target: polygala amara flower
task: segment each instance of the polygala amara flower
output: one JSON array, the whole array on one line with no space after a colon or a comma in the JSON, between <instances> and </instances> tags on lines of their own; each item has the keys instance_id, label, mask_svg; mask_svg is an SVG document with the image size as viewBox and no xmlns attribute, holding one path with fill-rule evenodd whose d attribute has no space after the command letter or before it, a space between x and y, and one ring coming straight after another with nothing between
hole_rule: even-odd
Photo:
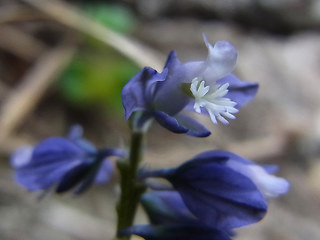
<instances>
[{"instance_id":1,"label":"polygala amara flower","mask_svg":"<svg viewBox=\"0 0 320 240\"><path fill-rule=\"evenodd\" d=\"M212 223L217 223L219 228L235 228L250 224L257 222L263 218L268 208L266 198L275 197L288 192L289 184L285 179L276 177L268 173L266 169L250 161L230 152L222 151L209 151L198 155L176 168L155 170L150 171L142 170L140 176L141 178L154 177L162 177L167 179L181 196L185 204L192 214L204 224L210 227Z\"/></svg>"},{"instance_id":2,"label":"polygala amara flower","mask_svg":"<svg viewBox=\"0 0 320 240\"><path fill-rule=\"evenodd\" d=\"M159 73L150 67L146 67L131 79L125 86L122 91L122 100L125 111L125 118L128 119L135 112L142 112L143 123L149 119L154 119L163 126L173 132L178 133L184 133L198 137L204 137L209 135L210 133L204 126L189 116L184 114L182 110L189 110L209 115L215 125L219 121L225 124L229 123L228 119L234 119L238 109L248 103L256 94L258 88L258 84L241 81L231 73L235 66L237 57L237 51L229 42L223 41L216 42L214 46L209 43L204 35L204 40L208 50L208 56L206 60L202 61L192 61L181 64L174 51L170 53L162 73Z\"/></svg>"},{"instance_id":3,"label":"polygala amara flower","mask_svg":"<svg viewBox=\"0 0 320 240\"><path fill-rule=\"evenodd\" d=\"M109 180L113 171L113 164L108 157L115 156L122 157L127 154L121 149L109 148L99 150L95 148L93 144L82 138L82 129L78 126L74 126L71 130L68 138L58 137L51 137L41 141L38 145L22 147L14 152L11 157L11 164L16 170L15 175L16 181L30 191L46 190L53 186L56 186L55 191L59 193L67 191L74 188L74 193L81 193L94 183L102 183Z\"/></svg>"}]
</instances>

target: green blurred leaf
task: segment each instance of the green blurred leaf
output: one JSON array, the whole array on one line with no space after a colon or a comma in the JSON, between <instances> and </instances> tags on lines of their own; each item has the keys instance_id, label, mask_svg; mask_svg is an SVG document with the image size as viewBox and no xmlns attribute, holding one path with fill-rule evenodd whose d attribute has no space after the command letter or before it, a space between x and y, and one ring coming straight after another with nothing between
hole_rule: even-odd
<instances>
[{"instance_id":1,"label":"green blurred leaf","mask_svg":"<svg viewBox=\"0 0 320 240\"><path fill-rule=\"evenodd\" d=\"M139 70L134 64L118 55L107 55L107 59L105 55L82 53L77 56L60 79L59 86L63 95L67 101L77 107L88 107L92 105L99 105L106 106L113 109L122 109L121 100L121 91L126 82L134 76Z\"/></svg>"},{"instance_id":2,"label":"green blurred leaf","mask_svg":"<svg viewBox=\"0 0 320 240\"><path fill-rule=\"evenodd\" d=\"M60 79L59 84L59 88L64 98L75 107L82 108L94 105L100 105L115 109L122 109L121 100L121 91L124 84L136 74L139 69L133 63L121 56L111 48L90 37L84 36L85 44L63 75ZM109 28L122 34L129 34L134 25L134 17L128 9L122 6L99 3L92 3L84 6L83 9L88 15L98 22Z\"/></svg>"}]
</instances>

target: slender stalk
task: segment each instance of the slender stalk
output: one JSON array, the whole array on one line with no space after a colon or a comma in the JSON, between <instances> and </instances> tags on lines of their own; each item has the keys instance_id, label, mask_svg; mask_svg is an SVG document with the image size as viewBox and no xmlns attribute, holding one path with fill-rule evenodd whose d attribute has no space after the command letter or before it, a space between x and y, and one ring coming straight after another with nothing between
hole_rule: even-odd
<instances>
[{"instance_id":1,"label":"slender stalk","mask_svg":"<svg viewBox=\"0 0 320 240\"><path fill-rule=\"evenodd\" d=\"M143 132L133 132L131 138L130 155L129 157L130 158L118 163L118 167L120 172L121 180L120 186L121 188L121 195L117 207L118 220L117 225L117 232L122 229L128 228L133 225L134 217L137 209L141 194L145 191L145 187L143 183L137 179L137 173L140 161L142 157L143 137L144 136ZM129 240L131 236L126 236L124 237L117 237L116 240Z\"/></svg>"}]
</instances>

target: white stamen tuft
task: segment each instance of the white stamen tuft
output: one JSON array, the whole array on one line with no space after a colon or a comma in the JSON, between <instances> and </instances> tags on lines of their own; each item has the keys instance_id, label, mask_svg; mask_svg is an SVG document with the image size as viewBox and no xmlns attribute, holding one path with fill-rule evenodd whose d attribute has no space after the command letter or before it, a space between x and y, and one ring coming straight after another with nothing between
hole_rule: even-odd
<instances>
[{"instance_id":1,"label":"white stamen tuft","mask_svg":"<svg viewBox=\"0 0 320 240\"><path fill-rule=\"evenodd\" d=\"M198 78L194 78L192 82L190 89L195 99L194 108L197 113L201 113L201 107L205 108L208 112L212 122L215 124L218 124L218 120L224 124L228 124L230 122L225 118L235 119L235 116L233 114L239 111L234 107L237 103L232 101L228 98L223 97L228 93L229 84L227 83L220 86L216 84L213 88L210 86L205 86L205 81Z\"/></svg>"}]
</instances>

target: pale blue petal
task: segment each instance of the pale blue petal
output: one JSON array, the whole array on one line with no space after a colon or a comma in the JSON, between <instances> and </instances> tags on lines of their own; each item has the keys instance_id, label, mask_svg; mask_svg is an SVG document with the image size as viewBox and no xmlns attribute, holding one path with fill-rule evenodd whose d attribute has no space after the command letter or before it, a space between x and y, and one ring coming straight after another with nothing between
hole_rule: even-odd
<instances>
[{"instance_id":1,"label":"pale blue petal","mask_svg":"<svg viewBox=\"0 0 320 240\"><path fill-rule=\"evenodd\" d=\"M228 88L229 92L224 97L228 98L237 103L236 107L239 108L245 105L249 102L256 96L258 89L258 84L256 83L242 81L235 76L231 74L230 74L225 77L217 81L217 84L222 85L226 83L230 83Z\"/></svg>"}]
</instances>

